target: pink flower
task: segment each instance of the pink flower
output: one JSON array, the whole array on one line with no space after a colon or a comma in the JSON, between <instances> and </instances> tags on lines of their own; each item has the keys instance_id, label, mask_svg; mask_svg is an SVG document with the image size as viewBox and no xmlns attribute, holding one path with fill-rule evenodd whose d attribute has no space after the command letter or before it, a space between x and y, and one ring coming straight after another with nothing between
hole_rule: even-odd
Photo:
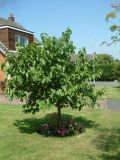
<instances>
[{"instance_id":1,"label":"pink flower","mask_svg":"<svg viewBox=\"0 0 120 160\"><path fill-rule=\"evenodd\" d=\"M60 132L62 131L58 130L58 134L62 133Z\"/></svg>"},{"instance_id":2,"label":"pink flower","mask_svg":"<svg viewBox=\"0 0 120 160\"><path fill-rule=\"evenodd\" d=\"M61 130L61 136L65 136L65 130Z\"/></svg>"},{"instance_id":3,"label":"pink flower","mask_svg":"<svg viewBox=\"0 0 120 160\"><path fill-rule=\"evenodd\" d=\"M63 137L64 135L65 137L65 131L66 130L62 129L57 131L59 135Z\"/></svg>"}]
</instances>

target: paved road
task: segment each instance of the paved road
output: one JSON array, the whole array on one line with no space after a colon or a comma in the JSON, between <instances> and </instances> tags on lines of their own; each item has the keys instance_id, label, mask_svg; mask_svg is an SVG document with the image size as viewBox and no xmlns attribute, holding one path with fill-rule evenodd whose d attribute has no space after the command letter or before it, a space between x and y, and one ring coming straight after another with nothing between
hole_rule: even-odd
<instances>
[{"instance_id":1,"label":"paved road","mask_svg":"<svg viewBox=\"0 0 120 160\"><path fill-rule=\"evenodd\" d=\"M16 99L15 99L11 101L6 97L4 96L6 95L0 94L0 104L11 104L18 105L23 104L23 103Z\"/></svg>"},{"instance_id":2,"label":"paved road","mask_svg":"<svg viewBox=\"0 0 120 160\"><path fill-rule=\"evenodd\" d=\"M113 100L109 99L105 102L107 103L107 108L114 110L120 111L120 100ZM11 101L6 97L4 96L6 95L0 94L0 104L15 104L16 105L23 104L23 103L16 99L15 99L12 101ZM99 85L103 86L104 83L104 86L117 86L118 84L119 83L111 82L96 82L96 86L97 85L101 86ZM105 104L105 103L103 100L101 104L102 107L106 107Z\"/></svg>"},{"instance_id":3,"label":"paved road","mask_svg":"<svg viewBox=\"0 0 120 160\"><path fill-rule=\"evenodd\" d=\"M108 109L120 111L120 100L110 100L110 99L106 101L107 105L107 107ZM0 104L11 104L18 105L23 104L23 103L16 99L12 100L14 101L9 101L9 99L3 95L0 95ZM102 100L101 107L106 107L105 104L104 100L103 102Z\"/></svg>"},{"instance_id":4,"label":"paved road","mask_svg":"<svg viewBox=\"0 0 120 160\"><path fill-rule=\"evenodd\" d=\"M96 81L95 84L97 86L104 86L102 87L107 86L116 87L120 86L120 82L119 84L117 81L109 81L111 82L107 81L103 82L105 81Z\"/></svg>"},{"instance_id":5,"label":"paved road","mask_svg":"<svg viewBox=\"0 0 120 160\"><path fill-rule=\"evenodd\" d=\"M107 107L110 109L120 111L120 100L115 100L109 99L105 102L107 103ZM101 82L97 81L96 84L96 86L103 86L103 87L107 86L116 87L120 86L120 83L116 82L118 81L108 82ZM104 105L105 107L105 104Z\"/></svg>"},{"instance_id":6,"label":"paved road","mask_svg":"<svg viewBox=\"0 0 120 160\"><path fill-rule=\"evenodd\" d=\"M120 100L107 100L107 107L110 109L120 111Z\"/></svg>"}]
</instances>

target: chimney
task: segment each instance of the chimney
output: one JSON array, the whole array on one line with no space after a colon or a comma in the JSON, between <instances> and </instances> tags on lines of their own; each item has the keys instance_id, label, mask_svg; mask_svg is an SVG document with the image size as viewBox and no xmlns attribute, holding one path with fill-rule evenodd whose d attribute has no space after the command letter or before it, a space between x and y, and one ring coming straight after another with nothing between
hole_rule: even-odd
<instances>
[{"instance_id":1,"label":"chimney","mask_svg":"<svg viewBox=\"0 0 120 160\"><path fill-rule=\"evenodd\" d=\"M8 18L9 23L10 22L14 22L15 20L15 19L12 13L11 12Z\"/></svg>"}]
</instances>

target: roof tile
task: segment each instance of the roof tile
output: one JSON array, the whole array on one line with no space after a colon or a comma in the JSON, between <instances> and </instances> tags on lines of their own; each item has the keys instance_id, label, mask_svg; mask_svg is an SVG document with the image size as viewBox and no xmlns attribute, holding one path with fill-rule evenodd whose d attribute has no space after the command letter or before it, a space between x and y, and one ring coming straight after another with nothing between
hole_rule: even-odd
<instances>
[{"instance_id":1,"label":"roof tile","mask_svg":"<svg viewBox=\"0 0 120 160\"><path fill-rule=\"evenodd\" d=\"M13 21L10 21L4 18L0 17L0 27L5 26L15 27L16 28L27 31L27 29L26 29L18 23Z\"/></svg>"}]
</instances>

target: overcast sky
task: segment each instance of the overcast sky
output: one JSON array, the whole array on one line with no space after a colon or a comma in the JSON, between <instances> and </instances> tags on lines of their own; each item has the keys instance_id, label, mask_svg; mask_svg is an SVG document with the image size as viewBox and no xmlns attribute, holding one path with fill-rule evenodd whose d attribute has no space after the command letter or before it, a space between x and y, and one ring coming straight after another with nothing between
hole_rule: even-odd
<instances>
[{"instance_id":1,"label":"overcast sky","mask_svg":"<svg viewBox=\"0 0 120 160\"><path fill-rule=\"evenodd\" d=\"M115 58L119 58L120 60L120 45L113 45L109 47L107 46L100 46L100 45L104 40L109 41L110 39L111 33L109 29L111 23L106 23L105 18L106 14L111 10L110 4L114 2L114 0L0 0L0 16L6 18L7 18L10 12L12 12L15 17L15 20L21 24L27 29L34 32L36 37L40 40L40 33L46 32L47 33L51 35L60 36L61 32L63 32L69 26L72 30L72 39L77 48L78 49L82 47L85 47L88 53L91 53L95 51L97 53L105 53L112 54Z\"/></svg>"}]
</instances>

